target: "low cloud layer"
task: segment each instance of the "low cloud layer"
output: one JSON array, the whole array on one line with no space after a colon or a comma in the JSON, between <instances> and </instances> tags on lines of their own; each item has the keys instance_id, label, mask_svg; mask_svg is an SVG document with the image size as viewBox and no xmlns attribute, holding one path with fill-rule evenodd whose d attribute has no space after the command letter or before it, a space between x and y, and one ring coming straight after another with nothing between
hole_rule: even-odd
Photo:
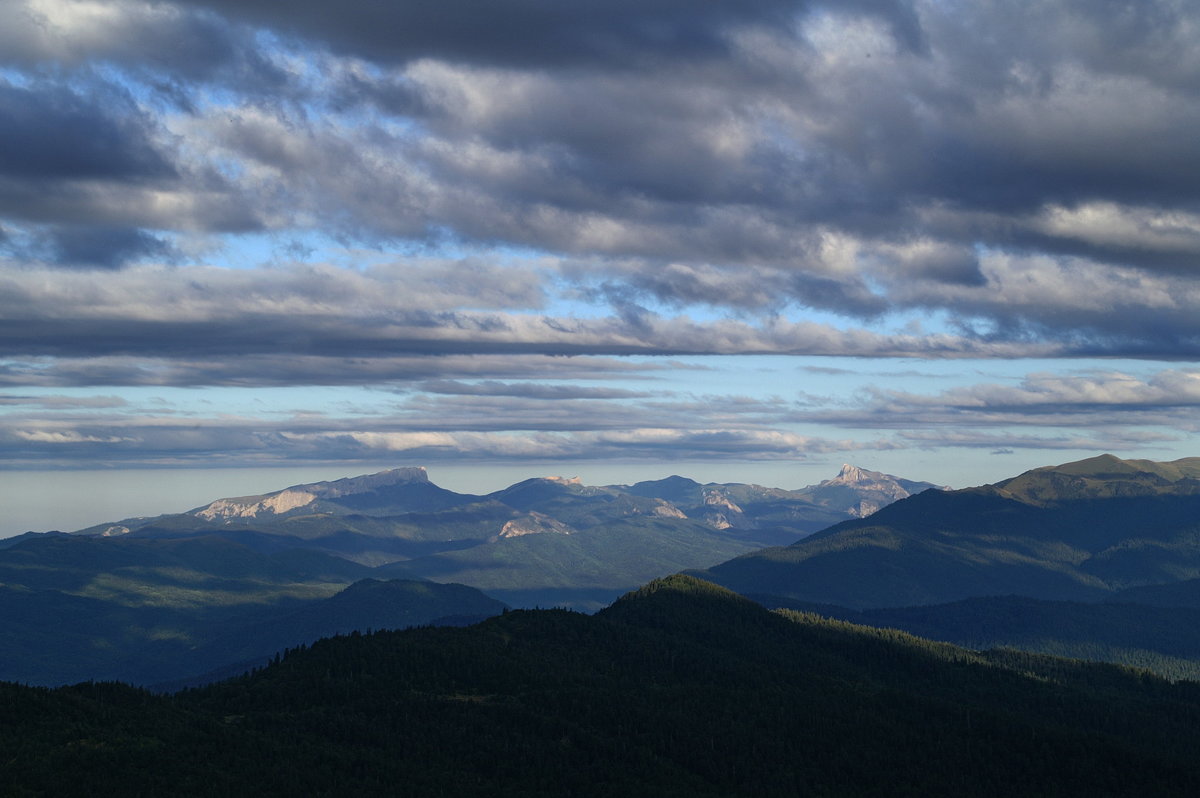
<instances>
[{"instance_id":1,"label":"low cloud layer","mask_svg":"<svg viewBox=\"0 0 1200 798\"><path fill-rule=\"evenodd\" d=\"M4 467L66 466L83 461L109 466L275 464L285 462L502 462L506 461L673 462L790 462L867 457L898 450L1049 450L1133 452L1165 449L1198 433L1200 372L1189 369L1163 369L1146 378L1113 371L1063 377L1042 373L1003 383L981 382L927 394L871 387L852 397L727 392L696 394L675 388L669 363L643 369L604 359L572 361L570 378L562 379L554 364L535 359L510 359L501 370L528 377L515 380L475 379L496 366L488 357L437 360L458 379L427 379L415 368L368 402L360 397L327 402L320 408L246 405L219 411L224 402L165 401L150 394L132 398L101 394L9 393L0 404L0 450ZM641 389L614 388L604 383L615 378Z\"/></svg>"}]
</instances>

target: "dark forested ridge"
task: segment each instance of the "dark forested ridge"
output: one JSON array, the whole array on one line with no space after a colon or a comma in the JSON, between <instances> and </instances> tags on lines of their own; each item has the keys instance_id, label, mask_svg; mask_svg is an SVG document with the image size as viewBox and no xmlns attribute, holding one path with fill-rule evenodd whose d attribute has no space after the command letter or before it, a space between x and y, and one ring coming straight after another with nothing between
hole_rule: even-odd
<instances>
[{"instance_id":1,"label":"dark forested ridge","mask_svg":"<svg viewBox=\"0 0 1200 798\"><path fill-rule=\"evenodd\" d=\"M0 685L4 790L16 795L513 795L528 796L1183 795L1200 790L1200 687L1171 683L1136 671L1009 652L979 653L799 613L772 613L723 589L684 576L649 583L593 617L562 610L513 611L468 628L430 628L337 637L289 653L272 666L238 679L164 698L115 684L90 684L52 690Z\"/></svg>"},{"instance_id":2,"label":"dark forested ridge","mask_svg":"<svg viewBox=\"0 0 1200 798\"><path fill-rule=\"evenodd\" d=\"M973 649L1006 647L1072 658L1121 664L1147 669L1165 678L1200 681L1200 609L1183 606L1152 606L1115 600L1097 603L1040 600L1021 596L978 597L944 604L859 610L755 595L753 599L770 608L790 608L870 626L897 629L925 638L947 642Z\"/></svg>"}]
</instances>

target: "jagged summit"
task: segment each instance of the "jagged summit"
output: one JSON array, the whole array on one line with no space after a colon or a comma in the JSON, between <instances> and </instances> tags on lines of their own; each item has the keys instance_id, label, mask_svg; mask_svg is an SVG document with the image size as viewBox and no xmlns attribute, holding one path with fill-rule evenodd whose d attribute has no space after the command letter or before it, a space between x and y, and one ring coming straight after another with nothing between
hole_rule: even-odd
<instances>
[{"instance_id":1,"label":"jagged summit","mask_svg":"<svg viewBox=\"0 0 1200 798\"><path fill-rule=\"evenodd\" d=\"M836 476L804 490L815 503L844 511L855 517L864 517L891 503L929 489L937 489L942 487L926 482L918 482L844 463Z\"/></svg>"},{"instance_id":2,"label":"jagged summit","mask_svg":"<svg viewBox=\"0 0 1200 798\"><path fill-rule=\"evenodd\" d=\"M871 480L871 477L878 478L883 475L878 472L873 472L847 463L843 463L837 475L833 478L821 481L820 485L852 483L858 483Z\"/></svg>"},{"instance_id":3,"label":"jagged summit","mask_svg":"<svg viewBox=\"0 0 1200 798\"><path fill-rule=\"evenodd\" d=\"M543 478L545 481L563 485L583 485L582 478L577 476L568 478L560 476L548 476Z\"/></svg>"},{"instance_id":4,"label":"jagged summit","mask_svg":"<svg viewBox=\"0 0 1200 798\"><path fill-rule=\"evenodd\" d=\"M899 484L899 478L881 472L873 471L849 464L843 464L838 474L832 479L822 481L818 486L827 486L843 484L860 486L866 484L872 484L885 485L889 487Z\"/></svg>"}]
</instances>

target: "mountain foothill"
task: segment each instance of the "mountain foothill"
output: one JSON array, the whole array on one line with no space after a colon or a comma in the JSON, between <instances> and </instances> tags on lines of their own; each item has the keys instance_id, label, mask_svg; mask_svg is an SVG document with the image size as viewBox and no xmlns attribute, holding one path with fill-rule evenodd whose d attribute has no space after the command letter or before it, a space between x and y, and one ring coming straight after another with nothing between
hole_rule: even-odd
<instances>
[{"instance_id":1,"label":"mountain foothill","mask_svg":"<svg viewBox=\"0 0 1200 798\"><path fill-rule=\"evenodd\" d=\"M1072 463L1038 468L995 484L955 491L928 491L885 507L870 516L841 522L787 546L767 547L695 573L773 606L816 610L833 617L909 630L913 633L976 648L1001 646L1147 667L1174 677L1200 679L1200 457L1163 463L1104 455Z\"/></svg>"}]
</instances>

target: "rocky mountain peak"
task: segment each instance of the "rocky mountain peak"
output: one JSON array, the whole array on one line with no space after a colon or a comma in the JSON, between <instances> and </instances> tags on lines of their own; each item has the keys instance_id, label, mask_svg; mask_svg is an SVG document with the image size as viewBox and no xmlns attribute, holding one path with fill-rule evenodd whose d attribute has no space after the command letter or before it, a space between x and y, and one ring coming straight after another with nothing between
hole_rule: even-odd
<instances>
[{"instance_id":1,"label":"rocky mountain peak","mask_svg":"<svg viewBox=\"0 0 1200 798\"><path fill-rule=\"evenodd\" d=\"M367 475L293 486L276 492L255 496L219 499L194 512L195 516L208 520L226 520L236 518L253 518L263 515L278 515L312 505L319 499L335 499L398 485L430 482L424 467L401 467Z\"/></svg>"},{"instance_id":2,"label":"rocky mountain peak","mask_svg":"<svg viewBox=\"0 0 1200 798\"><path fill-rule=\"evenodd\" d=\"M820 484L825 485L844 484L859 485L865 483L875 483L895 481L893 478L880 472L871 471L849 464L843 464L839 472L833 479L824 481Z\"/></svg>"},{"instance_id":3,"label":"rocky mountain peak","mask_svg":"<svg viewBox=\"0 0 1200 798\"><path fill-rule=\"evenodd\" d=\"M820 505L837 509L854 517L864 517L891 503L927 489L939 487L929 483L917 482L844 463L836 476L804 490L814 502Z\"/></svg>"}]
</instances>

